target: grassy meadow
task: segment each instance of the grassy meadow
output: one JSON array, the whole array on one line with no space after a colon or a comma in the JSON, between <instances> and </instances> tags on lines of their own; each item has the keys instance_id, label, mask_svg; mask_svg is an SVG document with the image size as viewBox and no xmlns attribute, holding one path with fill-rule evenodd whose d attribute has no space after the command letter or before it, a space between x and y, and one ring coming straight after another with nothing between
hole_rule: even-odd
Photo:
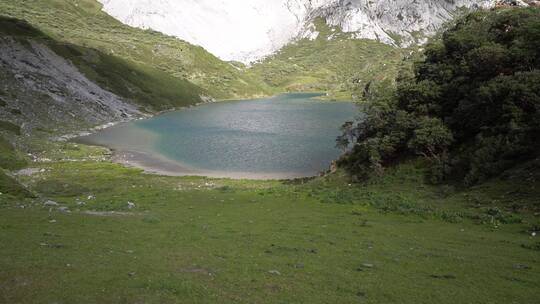
<instances>
[{"instance_id":1,"label":"grassy meadow","mask_svg":"<svg viewBox=\"0 0 540 304\"><path fill-rule=\"evenodd\" d=\"M396 77L403 64L402 60L406 54L413 53L413 49L409 50L401 49L372 40L362 39L355 39L351 33L344 33L337 27L329 27L324 20L319 17L314 24L316 30L319 34L315 39L311 40L307 38L301 39L284 47L277 53L254 65L247 71L255 77L262 79L265 83L282 91L305 91L328 92L327 99L346 100L361 100L366 86L385 88L394 86Z\"/></svg>"},{"instance_id":2,"label":"grassy meadow","mask_svg":"<svg viewBox=\"0 0 540 304\"><path fill-rule=\"evenodd\" d=\"M408 163L389 170L385 176L365 184L351 184L340 171L323 178L291 181L258 181L156 176L110 163L108 150L69 143L58 143L35 155L38 160L16 177L38 198L3 193L0 197L0 301L6 303L531 303L537 303L540 277L540 238L531 236L540 226L538 218L538 160L515 170L504 181L494 180L475 188L465 190L448 186L431 186L423 183L423 163Z\"/></svg>"}]
</instances>

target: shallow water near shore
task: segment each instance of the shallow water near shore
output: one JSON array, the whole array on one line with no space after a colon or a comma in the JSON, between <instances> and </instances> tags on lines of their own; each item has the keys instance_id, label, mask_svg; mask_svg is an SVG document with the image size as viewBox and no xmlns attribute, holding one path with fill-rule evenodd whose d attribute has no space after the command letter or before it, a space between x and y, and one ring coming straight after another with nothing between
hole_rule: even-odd
<instances>
[{"instance_id":1,"label":"shallow water near shore","mask_svg":"<svg viewBox=\"0 0 540 304\"><path fill-rule=\"evenodd\" d=\"M271 98L213 103L159 115L150 119L136 121L115 126L75 140L87 144L105 146L115 150L115 161L142 168L150 172L168 175L201 175L215 177L270 179L290 178L312 176L327 169L333 160L340 156L341 151L335 147L335 139L340 133L339 128L346 121L353 119L358 113L357 106L351 102L330 102L313 99L319 94L285 94Z\"/></svg>"}]
</instances>

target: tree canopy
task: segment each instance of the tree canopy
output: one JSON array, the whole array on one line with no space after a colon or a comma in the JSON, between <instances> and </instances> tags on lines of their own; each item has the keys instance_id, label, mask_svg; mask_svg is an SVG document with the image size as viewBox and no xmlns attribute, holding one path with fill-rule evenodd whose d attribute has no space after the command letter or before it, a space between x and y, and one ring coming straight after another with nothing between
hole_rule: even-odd
<instances>
[{"instance_id":1,"label":"tree canopy","mask_svg":"<svg viewBox=\"0 0 540 304\"><path fill-rule=\"evenodd\" d=\"M433 41L426 47L425 58L415 64L412 71L403 71L398 78L395 92L377 95L366 107L366 115L361 120L344 125L344 134L338 140L338 146L353 146L337 163L359 178L366 178L373 174L382 172L384 167L407 157L418 156L428 159L430 163L430 177L435 181L450 179L459 179L470 185L480 182L505 170L524 160L538 156L540 145L540 8L525 8L521 9L503 9L475 12L464 17L444 33L441 38Z\"/></svg>"}]
</instances>

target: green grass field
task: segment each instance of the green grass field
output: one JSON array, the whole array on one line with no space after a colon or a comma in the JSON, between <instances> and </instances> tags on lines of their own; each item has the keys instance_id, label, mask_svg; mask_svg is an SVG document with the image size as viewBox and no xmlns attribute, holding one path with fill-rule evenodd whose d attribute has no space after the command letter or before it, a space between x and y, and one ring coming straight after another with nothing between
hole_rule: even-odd
<instances>
[{"instance_id":1,"label":"green grass field","mask_svg":"<svg viewBox=\"0 0 540 304\"><path fill-rule=\"evenodd\" d=\"M410 163L391 170L386 176L367 184L349 184L339 172L324 178L301 181L244 181L198 178L180 178L149 175L108 162L107 150L71 144L56 144L39 156L51 161L31 164L37 171L31 176L19 176L19 180L37 195L39 199L27 199L4 194L0 196L0 302L9 303L537 303L540 277L540 239L530 236L540 225L538 217L538 162L513 170L506 181L494 180L479 188L467 189L427 186L421 177L422 164ZM48 199L54 200L59 206L43 206ZM60 206L69 207L70 213L58 211Z\"/></svg>"},{"instance_id":2,"label":"green grass field","mask_svg":"<svg viewBox=\"0 0 540 304\"><path fill-rule=\"evenodd\" d=\"M49 138L69 129L59 125L28 137L27 125L1 120L0 125L0 303L366 303L432 303L539 304L540 284L540 159L526 162L483 184L468 188L457 185L432 185L425 182L426 163L408 160L365 183L353 183L341 170L319 178L283 181L261 181L157 176L111 162L110 151L102 148L53 141ZM105 88L154 110L192 104L200 93L220 98L243 98L283 91L329 91L328 99L357 99L370 81L376 86L392 85L404 52L379 43L350 39L346 34L324 26L318 20L319 40L302 40L249 69L242 65L222 62L202 49L162 34L126 27L103 13L95 0L0 0L0 14L25 20L33 27L0 16L0 35L24 40L37 38L74 63L88 77ZM15 89L6 85L0 99L0 110L12 104L3 100L16 97Z\"/></svg>"}]
</instances>

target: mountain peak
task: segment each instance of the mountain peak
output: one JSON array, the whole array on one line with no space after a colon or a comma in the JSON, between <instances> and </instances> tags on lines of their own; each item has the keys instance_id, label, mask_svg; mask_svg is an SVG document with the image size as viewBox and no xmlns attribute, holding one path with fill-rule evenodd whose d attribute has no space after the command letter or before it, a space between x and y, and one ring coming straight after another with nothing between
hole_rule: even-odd
<instances>
[{"instance_id":1,"label":"mountain peak","mask_svg":"<svg viewBox=\"0 0 540 304\"><path fill-rule=\"evenodd\" d=\"M492 0L424 0L420 1L392 0L371 1L367 0L253 0L248 2L216 0L100 0L105 11L125 24L141 28L150 28L201 46L222 59L248 63L268 56L298 37L305 37L313 18L324 17L329 25L338 26L345 32L353 32L355 37L378 40L384 43L396 45L408 45L422 41L426 36L431 34L445 22L452 18L455 12L461 8L469 9L491 7L496 3Z\"/></svg>"}]
</instances>

